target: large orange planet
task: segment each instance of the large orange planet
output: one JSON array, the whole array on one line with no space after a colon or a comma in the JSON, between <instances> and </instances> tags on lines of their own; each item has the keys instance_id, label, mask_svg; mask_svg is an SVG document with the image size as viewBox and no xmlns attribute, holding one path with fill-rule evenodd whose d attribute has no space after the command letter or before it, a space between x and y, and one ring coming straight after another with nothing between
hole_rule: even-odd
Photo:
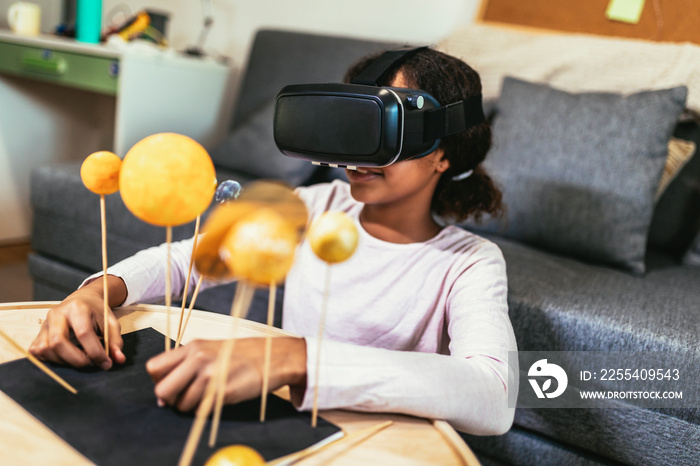
<instances>
[{"instance_id":1,"label":"large orange planet","mask_svg":"<svg viewBox=\"0 0 700 466\"><path fill-rule=\"evenodd\" d=\"M160 226L173 226L187 223L195 219L205 211L211 202L216 189L216 177L213 163L208 153L199 143L184 135L173 133L159 133L147 137L135 144L127 153L123 160L119 178L119 189L123 200L128 209L138 218L148 223Z\"/></svg>"}]
</instances>

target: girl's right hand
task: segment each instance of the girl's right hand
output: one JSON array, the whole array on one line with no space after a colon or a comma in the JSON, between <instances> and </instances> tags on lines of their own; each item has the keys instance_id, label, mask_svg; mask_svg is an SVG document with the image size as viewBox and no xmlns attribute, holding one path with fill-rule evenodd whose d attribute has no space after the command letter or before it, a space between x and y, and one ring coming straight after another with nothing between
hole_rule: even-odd
<instances>
[{"instance_id":1,"label":"girl's right hand","mask_svg":"<svg viewBox=\"0 0 700 466\"><path fill-rule=\"evenodd\" d=\"M57 363L80 367L95 365L105 370L111 369L113 363L122 364L126 359L121 350L123 346L119 324L110 307L108 316L109 330L109 355L105 350L100 338L103 334L104 324L103 293L102 278L98 278L73 293L58 305L50 310L42 325L39 333L30 346L29 351L38 358ZM126 297L126 286L120 278L109 275L108 280L110 303L122 303Z\"/></svg>"}]
</instances>

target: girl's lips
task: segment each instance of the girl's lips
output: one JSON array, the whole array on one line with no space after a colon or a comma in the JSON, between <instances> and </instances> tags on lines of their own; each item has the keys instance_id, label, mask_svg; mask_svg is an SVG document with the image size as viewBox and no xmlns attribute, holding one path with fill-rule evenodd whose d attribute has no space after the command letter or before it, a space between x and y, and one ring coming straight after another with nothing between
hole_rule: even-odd
<instances>
[{"instance_id":1,"label":"girl's lips","mask_svg":"<svg viewBox=\"0 0 700 466\"><path fill-rule=\"evenodd\" d=\"M355 182L364 182L372 180L377 178L383 176L381 170L363 168L359 167L354 170L346 170L347 175L349 180Z\"/></svg>"}]
</instances>

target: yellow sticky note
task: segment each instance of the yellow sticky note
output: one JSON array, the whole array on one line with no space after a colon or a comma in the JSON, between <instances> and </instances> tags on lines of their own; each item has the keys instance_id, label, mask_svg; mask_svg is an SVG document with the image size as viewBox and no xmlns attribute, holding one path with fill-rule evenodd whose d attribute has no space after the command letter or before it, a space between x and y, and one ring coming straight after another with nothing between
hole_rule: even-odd
<instances>
[{"instance_id":1,"label":"yellow sticky note","mask_svg":"<svg viewBox=\"0 0 700 466\"><path fill-rule=\"evenodd\" d=\"M606 18L611 20L624 22L634 24L638 24L644 7L645 0L610 0L610 2L605 13Z\"/></svg>"}]
</instances>

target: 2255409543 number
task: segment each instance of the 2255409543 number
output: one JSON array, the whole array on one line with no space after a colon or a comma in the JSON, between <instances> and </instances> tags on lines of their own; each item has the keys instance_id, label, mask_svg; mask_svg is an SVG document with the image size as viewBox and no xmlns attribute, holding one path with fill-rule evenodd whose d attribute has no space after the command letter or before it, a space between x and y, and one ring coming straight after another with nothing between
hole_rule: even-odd
<instances>
[{"instance_id":1,"label":"2255409543 number","mask_svg":"<svg viewBox=\"0 0 700 466\"><path fill-rule=\"evenodd\" d=\"M604 381L638 380L649 381L657 380L661 381L666 380L671 380L676 381L680 379L679 369L644 369L601 369L601 376L599 380Z\"/></svg>"}]
</instances>

